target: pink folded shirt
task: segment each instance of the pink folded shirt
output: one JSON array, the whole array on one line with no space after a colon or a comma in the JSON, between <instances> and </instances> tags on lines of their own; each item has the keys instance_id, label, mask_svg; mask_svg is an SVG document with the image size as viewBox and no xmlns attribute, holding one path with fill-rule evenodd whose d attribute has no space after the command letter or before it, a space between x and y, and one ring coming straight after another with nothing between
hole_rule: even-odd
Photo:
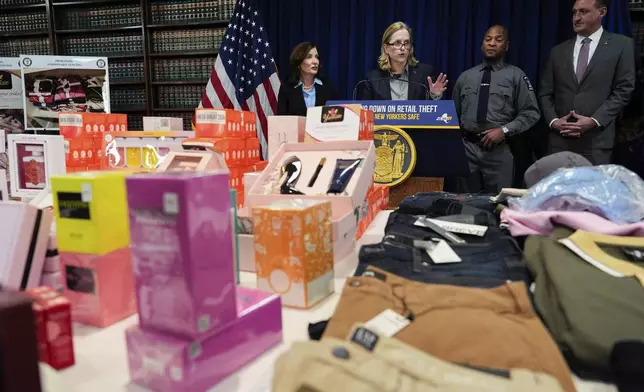
<instances>
[{"instance_id":1,"label":"pink folded shirt","mask_svg":"<svg viewBox=\"0 0 644 392\"><path fill-rule=\"evenodd\" d=\"M550 235L553 230L555 225L562 225L577 230L582 230L602 234L621 236L625 236L644 237L644 222L628 224L617 224L598 215L588 212L564 211L542 211L530 213L525 213L506 208L501 211L501 223L507 226L513 236L538 235Z\"/></svg>"}]
</instances>

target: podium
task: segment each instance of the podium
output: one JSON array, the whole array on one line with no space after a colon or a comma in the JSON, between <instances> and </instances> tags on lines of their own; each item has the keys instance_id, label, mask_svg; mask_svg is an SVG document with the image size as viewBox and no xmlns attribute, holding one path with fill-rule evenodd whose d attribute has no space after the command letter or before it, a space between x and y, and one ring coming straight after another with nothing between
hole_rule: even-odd
<instances>
[{"instance_id":1,"label":"podium","mask_svg":"<svg viewBox=\"0 0 644 392\"><path fill-rule=\"evenodd\" d=\"M360 104L363 108L374 111L374 122L376 131L384 129L400 129L406 132L412 140L416 150L416 162L410 178L391 189L392 193L405 193L403 189L396 188L410 188L404 184L423 178L445 178L464 177L469 175L469 169L462 140L459 122L454 102L449 100L435 100L431 101L328 101L326 106L349 104ZM410 194L426 189L408 189Z\"/></svg>"}]
</instances>

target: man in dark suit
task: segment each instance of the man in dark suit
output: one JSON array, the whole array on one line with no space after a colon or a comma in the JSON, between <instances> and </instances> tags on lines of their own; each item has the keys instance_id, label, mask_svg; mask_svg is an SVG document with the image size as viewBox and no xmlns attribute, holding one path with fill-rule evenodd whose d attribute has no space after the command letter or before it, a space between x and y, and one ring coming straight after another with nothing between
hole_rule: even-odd
<instances>
[{"instance_id":1,"label":"man in dark suit","mask_svg":"<svg viewBox=\"0 0 644 392\"><path fill-rule=\"evenodd\" d=\"M615 134L615 120L622 110L629 102L635 83L634 47L632 39L624 36L604 31L601 24L603 18L606 14L609 0L577 0L573 7L573 27L578 36L553 48L542 76L538 97L542 113L551 130L549 134L549 152L571 151L580 154L596 165L606 164L610 163Z\"/></svg>"}]
</instances>

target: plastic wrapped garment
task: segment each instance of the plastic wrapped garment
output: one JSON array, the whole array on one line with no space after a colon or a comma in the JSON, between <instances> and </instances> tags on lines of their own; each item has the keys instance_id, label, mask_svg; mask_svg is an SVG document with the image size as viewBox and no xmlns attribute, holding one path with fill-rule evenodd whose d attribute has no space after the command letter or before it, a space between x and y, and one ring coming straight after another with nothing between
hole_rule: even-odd
<instances>
[{"instance_id":1,"label":"plastic wrapped garment","mask_svg":"<svg viewBox=\"0 0 644 392\"><path fill-rule=\"evenodd\" d=\"M644 182L638 175L619 165L602 165L602 166L559 169L530 188L525 196L518 198L513 198L508 201L510 208L524 212L532 212L544 210L569 211L586 211L594 213L617 223L634 223L644 220Z\"/></svg>"}]
</instances>

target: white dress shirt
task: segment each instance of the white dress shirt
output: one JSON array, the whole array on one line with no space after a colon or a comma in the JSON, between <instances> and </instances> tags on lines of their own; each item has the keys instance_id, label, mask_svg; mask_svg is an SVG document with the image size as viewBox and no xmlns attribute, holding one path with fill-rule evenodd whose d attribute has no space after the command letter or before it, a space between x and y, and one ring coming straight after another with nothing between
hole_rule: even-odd
<instances>
[{"instance_id":1,"label":"white dress shirt","mask_svg":"<svg viewBox=\"0 0 644 392\"><path fill-rule=\"evenodd\" d=\"M604 31L602 25L598 30L586 38L592 39L589 45L589 51L588 62L589 64L599 44L602 35ZM573 51L573 70L576 71L580 52L582 44L582 40L587 37L579 35L577 36ZM549 124L551 129L552 125L559 118L555 118ZM602 126L596 119L591 117L595 122L598 126Z\"/></svg>"},{"instance_id":2,"label":"white dress shirt","mask_svg":"<svg viewBox=\"0 0 644 392\"><path fill-rule=\"evenodd\" d=\"M598 46L600 40L603 33L603 27L599 26L601 27L594 33L587 37L588 38L592 39L589 45L589 50L588 63L591 60ZM574 47L573 54L573 69L575 70L577 69L578 59L582 44L582 39L587 38L578 34L576 40Z\"/></svg>"}]
</instances>

